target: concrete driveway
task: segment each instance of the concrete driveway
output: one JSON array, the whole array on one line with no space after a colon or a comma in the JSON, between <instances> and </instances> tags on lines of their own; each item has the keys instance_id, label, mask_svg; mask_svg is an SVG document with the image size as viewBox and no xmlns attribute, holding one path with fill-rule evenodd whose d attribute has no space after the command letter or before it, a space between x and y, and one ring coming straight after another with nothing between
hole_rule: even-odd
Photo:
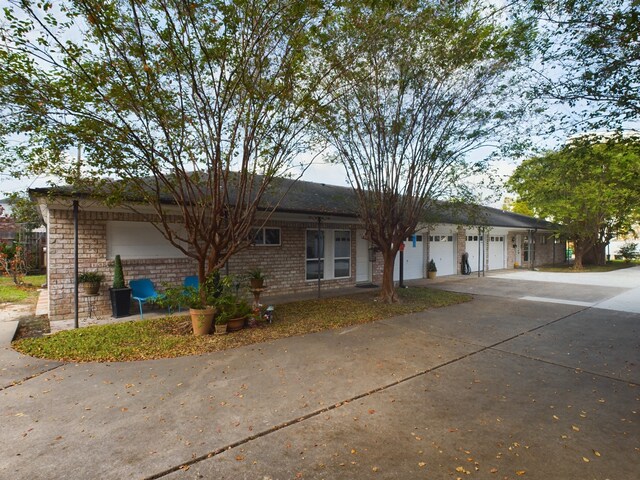
<instances>
[{"instance_id":1,"label":"concrete driveway","mask_svg":"<svg viewBox=\"0 0 640 480\"><path fill-rule=\"evenodd\" d=\"M588 303L605 302L636 288L628 285L575 285L553 280L520 279L515 276L455 279L440 284L440 288L474 292L473 302L342 330L297 337L205 356L132 363L61 365L13 356L11 370L2 372L0 455L0 478L25 479L55 478L272 479L466 478L513 479L637 479L640 456L640 390L640 317L638 313L590 307ZM32 378L21 381L23 364Z\"/></svg>"}]
</instances>

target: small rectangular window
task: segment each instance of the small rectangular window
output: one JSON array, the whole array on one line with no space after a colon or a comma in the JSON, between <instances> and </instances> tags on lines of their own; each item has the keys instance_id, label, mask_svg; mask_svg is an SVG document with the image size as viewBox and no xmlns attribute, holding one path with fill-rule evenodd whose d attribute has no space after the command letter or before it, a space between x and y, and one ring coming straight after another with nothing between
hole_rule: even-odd
<instances>
[{"instance_id":1,"label":"small rectangular window","mask_svg":"<svg viewBox=\"0 0 640 480\"><path fill-rule=\"evenodd\" d=\"M261 228L252 228L250 235L253 239L252 244L258 246L277 246L281 245L281 233L280 228L265 227Z\"/></svg>"},{"instance_id":2,"label":"small rectangular window","mask_svg":"<svg viewBox=\"0 0 640 480\"><path fill-rule=\"evenodd\" d=\"M324 278L324 231L308 230L306 233L306 280L320 279Z\"/></svg>"},{"instance_id":3,"label":"small rectangular window","mask_svg":"<svg viewBox=\"0 0 640 480\"><path fill-rule=\"evenodd\" d=\"M348 230L341 231L337 229L334 233L334 278L349 277L350 275L350 258L351 250L350 231Z\"/></svg>"}]
</instances>

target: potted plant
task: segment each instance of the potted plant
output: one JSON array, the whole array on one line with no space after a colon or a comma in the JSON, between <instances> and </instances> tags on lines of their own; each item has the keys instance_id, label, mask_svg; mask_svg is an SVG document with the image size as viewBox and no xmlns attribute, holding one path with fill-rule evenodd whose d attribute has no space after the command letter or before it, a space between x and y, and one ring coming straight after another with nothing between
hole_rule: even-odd
<instances>
[{"instance_id":1,"label":"potted plant","mask_svg":"<svg viewBox=\"0 0 640 480\"><path fill-rule=\"evenodd\" d=\"M217 271L207 276L203 285L204 291L204 301L200 289L192 286L181 286L167 287L155 302L161 307L176 310L182 307L188 307L191 318L194 335L199 336L211 333L214 317L217 311L218 298L221 294L222 289L224 285L230 284L230 280L225 277L222 281Z\"/></svg>"},{"instance_id":2,"label":"potted plant","mask_svg":"<svg viewBox=\"0 0 640 480\"><path fill-rule=\"evenodd\" d=\"M262 272L259 268L256 268L249 273L251 289L255 290L264 288L264 282L266 278Z\"/></svg>"},{"instance_id":3,"label":"potted plant","mask_svg":"<svg viewBox=\"0 0 640 480\"><path fill-rule=\"evenodd\" d=\"M113 286L109 289L112 308L112 313L113 317L118 318L130 315L131 297L131 288L127 287L125 283L123 270L120 255L116 255L114 265L114 271Z\"/></svg>"},{"instance_id":4,"label":"potted plant","mask_svg":"<svg viewBox=\"0 0 640 480\"><path fill-rule=\"evenodd\" d=\"M104 279L104 275L96 271L90 271L88 272L84 272L78 275L78 283L82 285L85 294L90 295L97 295L99 291L101 283Z\"/></svg>"},{"instance_id":5,"label":"potted plant","mask_svg":"<svg viewBox=\"0 0 640 480\"><path fill-rule=\"evenodd\" d=\"M431 259L428 264L427 269L427 275L429 279L435 279L436 277L437 272L437 268L435 263L433 259Z\"/></svg>"},{"instance_id":6,"label":"potted plant","mask_svg":"<svg viewBox=\"0 0 640 480\"><path fill-rule=\"evenodd\" d=\"M227 331L231 332L241 330L245 325L248 315L250 315L252 311L251 307L245 299L234 299L236 300L224 307L224 315L228 317L227 324Z\"/></svg>"},{"instance_id":7,"label":"potted plant","mask_svg":"<svg viewBox=\"0 0 640 480\"><path fill-rule=\"evenodd\" d=\"M215 335L225 335L227 332L227 326L228 318L224 315L218 314L215 318Z\"/></svg>"}]
</instances>

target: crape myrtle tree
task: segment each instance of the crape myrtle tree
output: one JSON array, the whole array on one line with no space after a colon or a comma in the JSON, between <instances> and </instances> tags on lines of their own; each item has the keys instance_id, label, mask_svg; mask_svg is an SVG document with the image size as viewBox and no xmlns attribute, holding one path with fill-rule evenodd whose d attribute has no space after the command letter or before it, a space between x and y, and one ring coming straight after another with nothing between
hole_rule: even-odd
<instances>
[{"instance_id":1,"label":"crape myrtle tree","mask_svg":"<svg viewBox=\"0 0 640 480\"><path fill-rule=\"evenodd\" d=\"M529 0L531 10L540 16L540 36L536 43L540 60L539 64L541 76L535 94L545 100L554 99L575 109L583 109L583 119L596 126L616 126L626 121L637 121L640 114L640 79L638 72L640 65L640 2L636 0Z\"/></svg>"},{"instance_id":2,"label":"crape myrtle tree","mask_svg":"<svg viewBox=\"0 0 640 480\"><path fill-rule=\"evenodd\" d=\"M614 236L629 233L640 216L640 143L637 137L584 135L574 139L558 150L525 160L516 170L508 182L508 187L540 215L560 225L558 233L574 242L575 250L574 268L582 269L584 256L591 252L596 263L605 264L604 248Z\"/></svg>"},{"instance_id":3,"label":"crape myrtle tree","mask_svg":"<svg viewBox=\"0 0 640 480\"><path fill-rule=\"evenodd\" d=\"M394 263L401 241L412 234L436 199L458 197L465 191L467 176L485 171L486 160L469 161L468 153L502 135L503 145L513 137L504 127L513 127L519 112L513 100L513 87L518 81L516 70L527 58L533 37L528 21L510 18L508 9L496 9L491 2L410 0L404 1L335 1L333 18L326 27L321 59L338 72L339 81L332 83L332 102L321 128L334 150L336 161L344 165L348 179L355 191L368 238L381 253L384 263L381 299L387 302L397 301L393 280Z\"/></svg>"},{"instance_id":4,"label":"crape myrtle tree","mask_svg":"<svg viewBox=\"0 0 640 480\"><path fill-rule=\"evenodd\" d=\"M22 172L49 172L64 177L79 191L91 190L98 197L140 212L152 206L151 221L170 243L196 262L201 286L207 274L222 267L231 256L249 245L257 210L276 177L287 174L299 152L307 150L310 136L301 134L314 116L318 105L316 78L307 59L308 44L317 21L320 2L301 0L80 0L55 2L19 0L7 2L2 25L0 95L5 166L19 162ZM84 152L82 164L65 161L69 147L82 144ZM267 213L275 208L279 198L269 194ZM18 143L7 140L8 136L18 134Z\"/></svg>"}]
</instances>

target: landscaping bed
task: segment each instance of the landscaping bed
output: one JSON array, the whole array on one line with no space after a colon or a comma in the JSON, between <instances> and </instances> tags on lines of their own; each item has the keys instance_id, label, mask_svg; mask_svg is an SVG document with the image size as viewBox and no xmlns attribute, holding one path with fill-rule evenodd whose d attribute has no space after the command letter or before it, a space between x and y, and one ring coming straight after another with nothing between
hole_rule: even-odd
<instances>
[{"instance_id":1,"label":"landscaping bed","mask_svg":"<svg viewBox=\"0 0 640 480\"><path fill-rule=\"evenodd\" d=\"M171 316L158 319L144 320L89 327L57 333L46 337L21 339L12 345L19 352L36 357L73 362L105 362L168 358L219 351L272 340L361 324L409 313L461 303L471 300L469 295L424 288L415 287L399 290L401 302L394 304L385 304L378 302L373 292L315 300L300 301L276 306L276 320L271 324L262 324L255 328L246 328L238 332L221 336L214 335L194 336L191 331L191 320L185 316Z\"/></svg>"}]
</instances>

